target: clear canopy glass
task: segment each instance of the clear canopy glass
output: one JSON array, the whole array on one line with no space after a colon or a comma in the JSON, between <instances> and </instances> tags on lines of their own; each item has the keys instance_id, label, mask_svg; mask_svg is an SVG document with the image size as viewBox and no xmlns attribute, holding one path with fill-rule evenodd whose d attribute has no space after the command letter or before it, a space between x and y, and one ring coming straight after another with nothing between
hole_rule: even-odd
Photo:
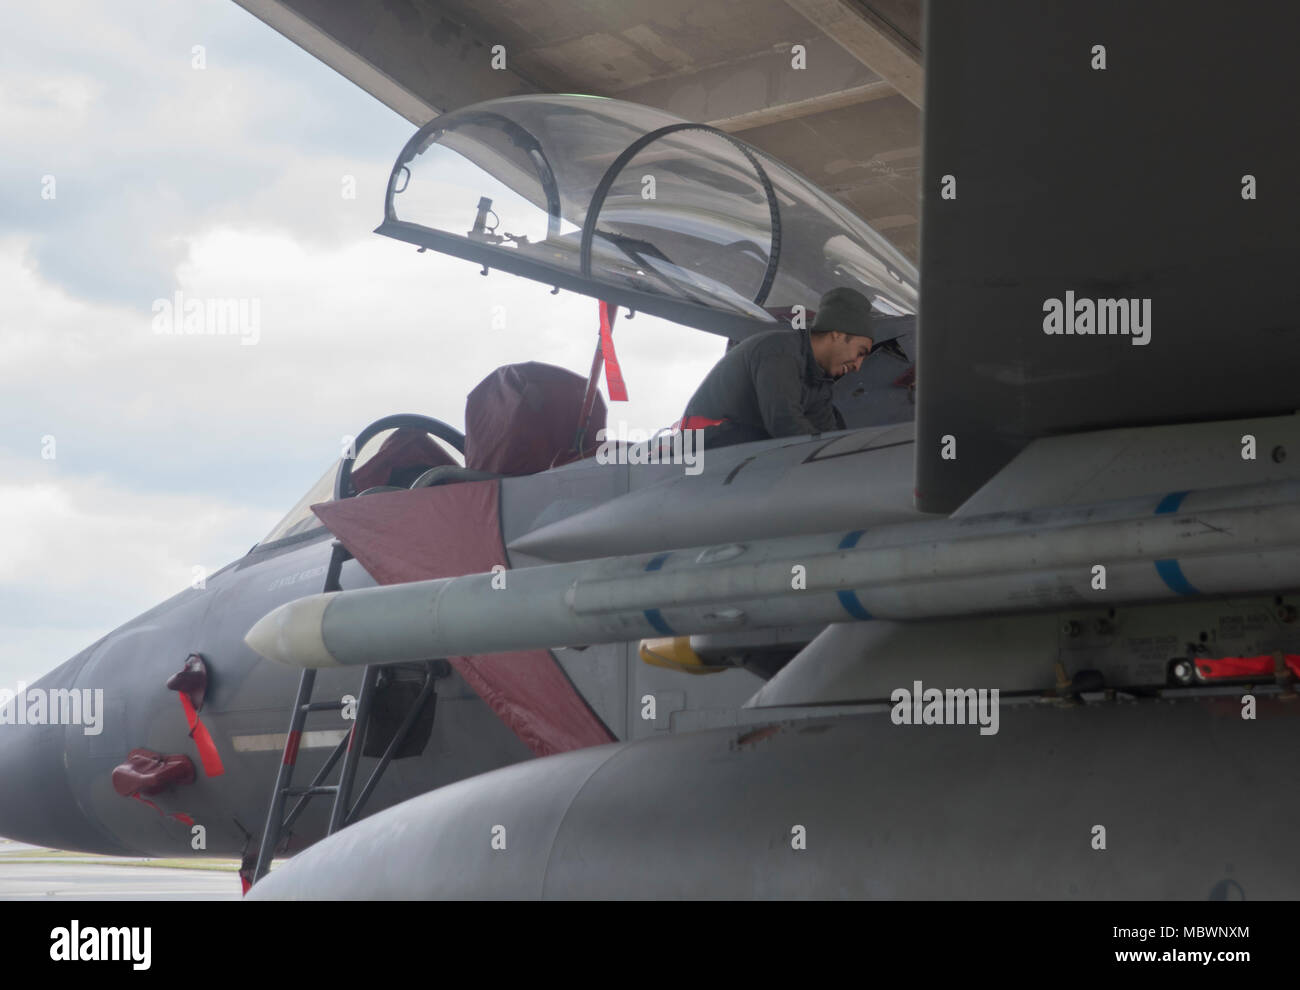
<instances>
[{"instance_id":1,"label":"clear canopy glass","mask_svg":"<svg viewBox=\"0 0 1300 990\"><path fill-rule=\"evenodd\" d=\"M311 509L312 505L332 500L341 460L335 460L320 478L256 546L262 546L316 529L322 525ZM353 471L359 470L380 451L384 444L398 429L393 428L379 432L358 450L353 465ZM448 451L449 455L459 459L456 451Z\"/></svg>"},{"instance_id":2,"label":"clear canopy glass","mask_svg":"<svg viewBox=\"0 0 1300 990\"><path fill-rule=\"evenodd\" d=\"M918 281L914 266L856 215L783 164L731 135L646 107L609 99L572 95L537 95L488 101L435 118L409 141L391 172L382 234L731 337L773 327L772 312L800 305L813 311L821 294L835 286L851 286L869 295L883 314L914 314Z\"/></svg>"}]
</instances>

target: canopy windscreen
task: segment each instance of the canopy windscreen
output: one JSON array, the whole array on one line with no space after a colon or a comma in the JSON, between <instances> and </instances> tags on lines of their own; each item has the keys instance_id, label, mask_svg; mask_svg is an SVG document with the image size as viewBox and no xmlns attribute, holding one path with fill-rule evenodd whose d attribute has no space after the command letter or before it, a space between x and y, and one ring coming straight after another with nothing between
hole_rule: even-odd
<instances>
[{"instance_id":1,"label":"canopy windscreen","mask_svg":"<svg viewBox=\"0 0 1300 990\"><path fill-rule=\"evenodd\" d=\"M499 99L447 114L426 125L407 145L393 170L382 233L611 301L624 303L691 325L738 337L747 320L755 330L773 323L769 310L814 309L822 292L844 284L870 295L880 311L893 315L915 312L916 272L910 263L854 214L777 161L733 137L650 108L603 98L547 95Z\"/></svg>"}]
</instances>

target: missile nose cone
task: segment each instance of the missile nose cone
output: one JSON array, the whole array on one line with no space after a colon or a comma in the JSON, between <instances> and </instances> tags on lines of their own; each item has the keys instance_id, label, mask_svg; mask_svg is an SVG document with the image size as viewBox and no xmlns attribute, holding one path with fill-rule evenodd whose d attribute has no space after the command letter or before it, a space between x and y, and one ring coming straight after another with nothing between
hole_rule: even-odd
<instances>
[{"instance_id":1,"label":"missile nose cone","mask_svg":"<svg viewBox=\"0 0 1300 990\"><path fill-rule=\"evenodd\" d=\"M341 666L339 662L326 647L323 636L323 614L336 593L326 593L308 596L277 607L255 623L245 637L245 642L253 651L266 658L290 666L315 668Z\"/></svg>"}]
</instances>

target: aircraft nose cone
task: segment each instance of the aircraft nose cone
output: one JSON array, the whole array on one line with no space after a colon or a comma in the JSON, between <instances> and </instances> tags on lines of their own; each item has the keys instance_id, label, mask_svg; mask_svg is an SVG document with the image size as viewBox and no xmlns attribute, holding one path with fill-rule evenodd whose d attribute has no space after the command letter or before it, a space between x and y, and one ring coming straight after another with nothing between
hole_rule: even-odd
<instances>
[{"instance_id":1,"label":"aircraft nose cone","mask_svg":"<svg viewBox=\"0 0 1300 990\"><path fill-rule=\"evenodd\" d=\"M73 795L64 763L66 726L11 724L12 712L0 727L0 836L34 845L105 854L131 854L132 850L121 845L86 816ZM72 661L53 671L31 687L46 690L71 686L82 664Z\"/></svg>"}]
</instances>

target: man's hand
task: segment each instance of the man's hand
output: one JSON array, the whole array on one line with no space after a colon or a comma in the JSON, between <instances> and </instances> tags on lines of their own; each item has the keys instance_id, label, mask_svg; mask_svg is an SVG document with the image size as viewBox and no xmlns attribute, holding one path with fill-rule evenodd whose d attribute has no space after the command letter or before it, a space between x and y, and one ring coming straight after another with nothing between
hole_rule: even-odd
<instances>
[{"instance_id":1,"label":"man's hand","mask_svg":"<svg viewBox=\"0 0 1300 990\"><path fill-rule=\"evenodd\" d=\"M810 435L821 431L806 415L803 408L803 366L798 358L788 355L771 355L762 360L757 367L754 381L759 407L765 428L772 437Z\"/></svg>"}]
</instances>

